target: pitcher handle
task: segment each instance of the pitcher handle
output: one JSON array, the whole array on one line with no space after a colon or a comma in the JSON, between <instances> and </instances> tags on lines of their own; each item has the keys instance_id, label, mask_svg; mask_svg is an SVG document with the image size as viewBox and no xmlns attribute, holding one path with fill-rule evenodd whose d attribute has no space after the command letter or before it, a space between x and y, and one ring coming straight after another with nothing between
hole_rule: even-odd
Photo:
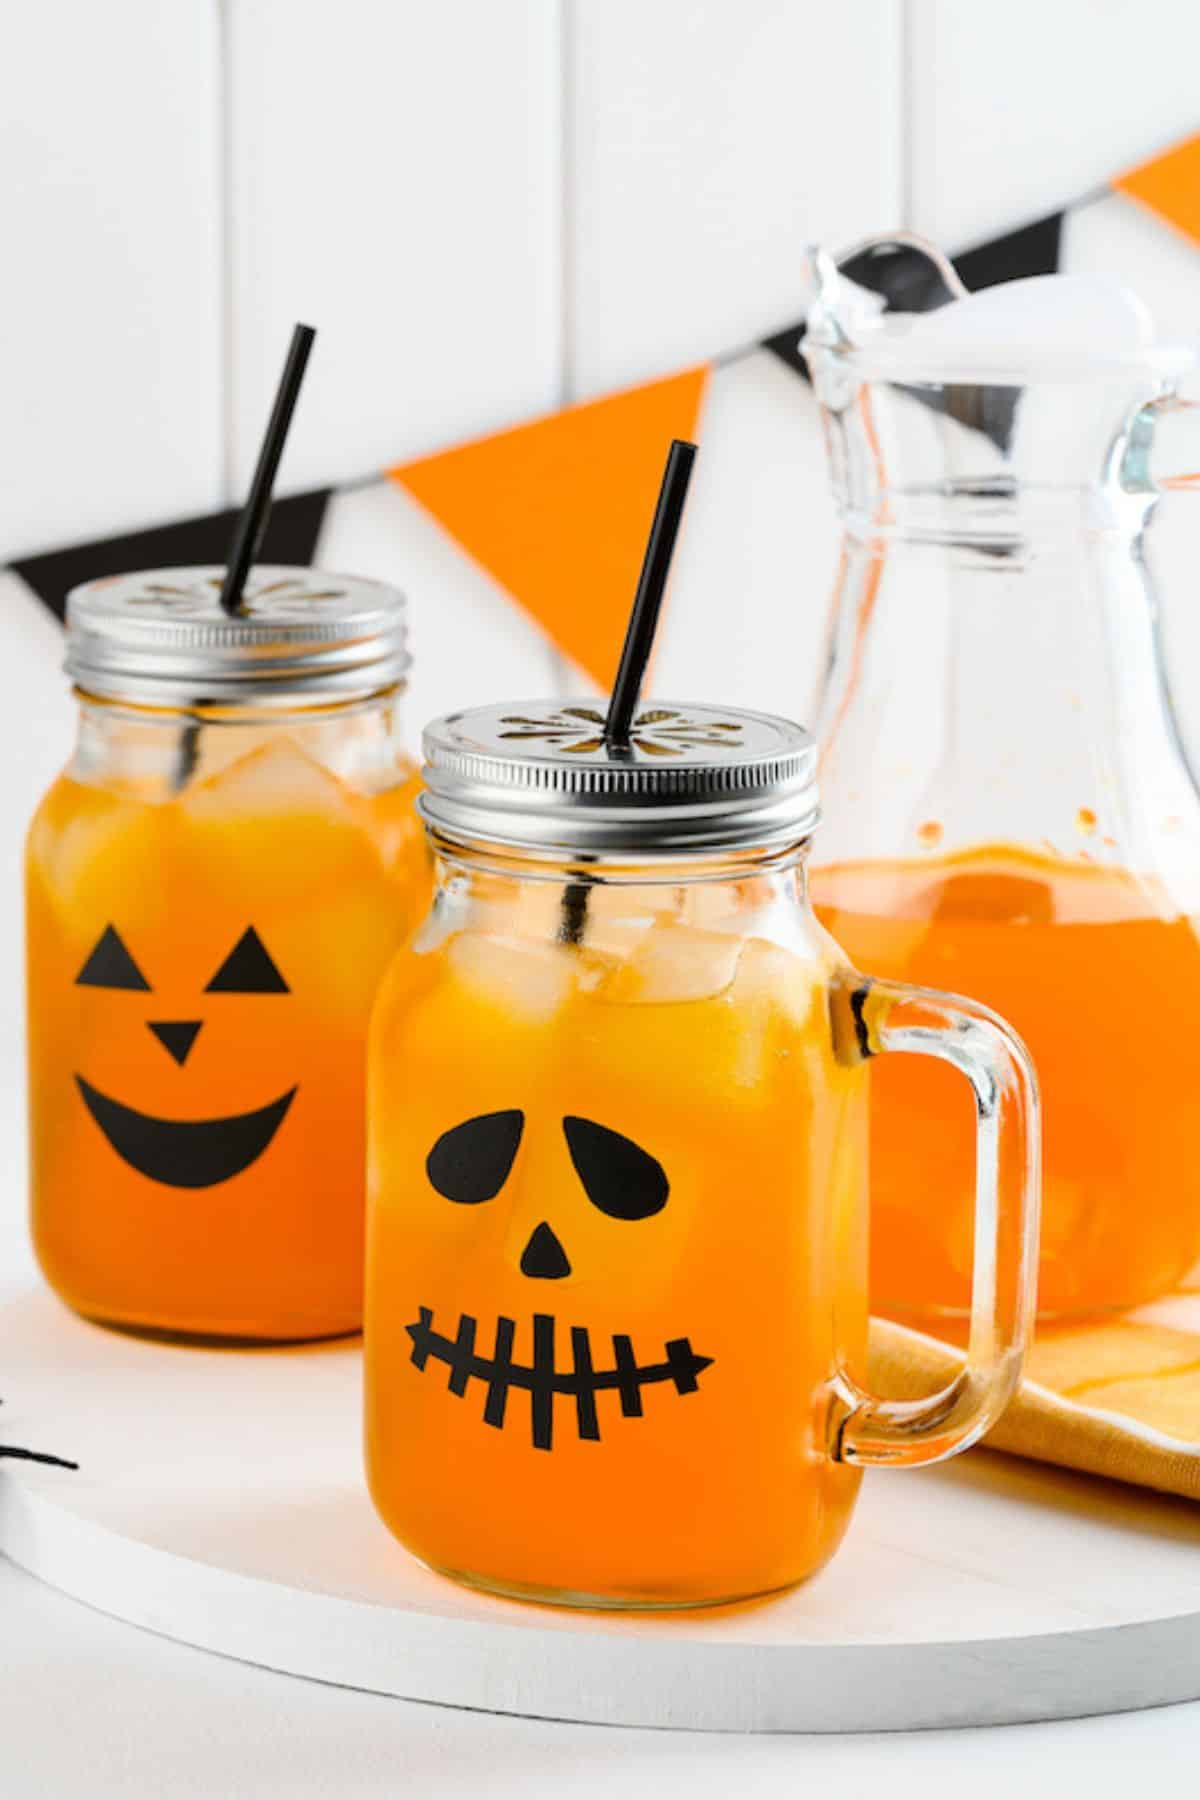
<instances>
[{"instance_id":1,"label":"pitcher handle","mask_svg":"<svg viewBox=\"0 0 1200 1800\"><path fill-rule=\"evenodd\" d=\"M963 1369L938 1393L920 1400L891 1400L865 1391L845 1370L839 1376L834 1404L832 1453L837 1460L860 1465L916 1466L940 1461L974 1444L1000 1416L1017 1386L1034 1319L1040 1200L1040 1114L1036 1076L1025 1046L1008 1025L988 1009L964 998L902 984L860 979L849 999L860 1051L867 1056L896 1052L930 1055L953 1065L970 1081L976 1104L976 1166L974 1256L968 1353Z\"/></svg>"}]
</instances>

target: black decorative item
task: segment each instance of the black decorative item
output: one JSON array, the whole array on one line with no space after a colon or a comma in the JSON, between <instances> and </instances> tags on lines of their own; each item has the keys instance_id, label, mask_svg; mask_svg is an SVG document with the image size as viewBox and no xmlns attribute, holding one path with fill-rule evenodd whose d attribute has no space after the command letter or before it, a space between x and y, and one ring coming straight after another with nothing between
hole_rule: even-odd
<instances>
[{"instance_id":1,"label":"black decorative item","mask_svg":"<svg viewBox=\"0 0 1200 1800\"><path fill-rule=\"evenodd\" d=\"M669 1187L666 1173L656 1158L625 1136L593 1121L568 1115L562 1122L572 1162L590 1201L608 1217L635 1222L659 1213L667 1202Z\"/></svg>"},{"instance_id":2,"label":"black decorative item","mask_svg":"<svg viewBox=\"0 0 1200 1800\"><path fill-rule=\"evenodd\" d=\"M221 608L233 618L240 614L245 581L260 549L270 512L276 476L316 333L313 327L299 323L294 326L291 341L260 450L245 507L241 513L230 549L220 600Z\"/></svg>"},{"instance_id":3,"label":"black decorative item","mask_svg":"<svg viewBox=\"0 0 1200 1800\"><path fill-rule=\"evenodd\" d=\"M230 619L242 616L244 586L262 545L271 511L274 484L316 333L312 327L298 323L294 327L289 349L265 432L245 506L237 519L219 597L221 609ZM194 716L181 732L172 783L175 792L181 791L191 782L199 763L202 719Z\"/></svg>"},{"instance_id":4,"label":"black decorative item","mask_svg":"<svg viewBox=\"0 0 1200 1800\"><path fill-rule=\"evenodd\" d=\"M612 1335L612 1367L596 1368L588 1329L571 1326L571 1366L560 1370L555 1363L555 1318L542 1312L532 1315L533 1357L528 1365L514 1360L516 1321L503 1315L497 1320L493 1352L485 1357L476 1348L477 1319L462 1313L453 1339L433 1330L433 1309L421 1306L417 1321L405 1326L413 1342L412 1363L422 1372L430 1359L449 1366L449 1392L461 1398L473 1378L487 1384L484 1423L500 1429L505 1422L509 1390L516 1388L530 1392L532 1447L545 1450L552 1448L555 1395L574 1399L579 1438L600 1440L596 1394L611 1389L618 1392L624 1417L641 1417L644 1386L671 1381L680 1395L697 1391L698 1377L714 1359L694 1353L687 1337L667 1341L662 1360L639 1364L628 1334ZM635 1223L661 1212L669 1196L669 1181L660 1161L625 1135L585 1118L567 1114L561 1124L573 1166L590 1203L610 1219ZM514 1108L477 1116L441 1134L426 1158L426 1172L434 1191L457 1205L478 1205L498 1198L511 1172L526 1127L524 1112ZM562 1280L574 1273L568 1251L551 1222L544 1218L532 1230L519 1259L520 1274L531 1280Z\"/></svg>"},{"instance_id":5,"label":"black decorative item","mask_svg":"<svg viewBox=\"0 0 1200 1800\"><path fill-rule=\"evenodd\" d=\"M671 443L607 713L603 716L591 709L563 708L558 716L570 722L573 715L601 728L562 746L573 755L598 750L617 756L632 754L634 746L648 754L681 754L681 748L670 746L663 750L653 738L633 734L635 715L653 644L697 450L692 442L675 438ZM564 889L557 938L570 946L582 943L586 930L589 881L576 879ZM636 722L651 725L673 715L652 711Z\"/></svg>"},{"instance_id":6,"label":"black decorative item","mask_svg":"<svg viewBox=\"0 0 1200 1800\"><path fill-rule=\"evenodd\" d=\"M16 561L11 565L60 622L65 616L67 594L74 588L91 580L124 574L129 570L222 564L241 513L233 508L161 526L44 553ZM274 500L260 548L260 560L273 564L306 566L313 562L333 489L319 488Z\"/></svg>"},{"instance_id":7,"label":"black decorative item","mask_svg":"<svg viewBox=\"0 0 1200 1800\"><path fill-rule=\"evenodd\" d=\"M115 927L110 923L106 927L76 978L76 985L135 991L150 991L150 985L136 964Z\"/></svg>"},{"instance_id":8,"label":"black decorative item","mask_svg":"<svg viewBox=\"0 0 1200 1800\"><path fill-rule=\"evenodd\" d=\"M205 992L222 993L287 994L291 990L267 951L256 929L250 925L207 986Z\"/></svg>"},{"instance_id":9,"label":"black decorative item","mask_svg":"<svg viewBox=\"0 0 1200 1800\"><path fill-rule=\"evenodd\" d=\"M174 1119L149 1114L114 1098L76 1071L74 1084L90 1117L116 1155L145 1178L176 1189L202 1189L232 1179L253 1165L267 1150L291 1108L299 1087L295 1086L263 1106L242 1113L208 1119ZM290 988L253 925L245 930L204 990L215 995L288 995ZM154 991L115 926L109 922L76 978L76 986L146 994ZM145 1019L146 1028L180 1068L185 1065L205 1024L204 1019Z\"/></svg>"},{"instance_id":10,"label":"black decorative item","mask_svg":"<svg viewBox=\"0 0 1200 1800\"><path fill-rule=\"evenodd\" d=\"M426 1162L427 1178L438 1193L455 1204L474 1205L491 1200L499 1193L508 1178L520 1143L524 1125L524 1114L519 1110L507 1110L480 1116L466 1121L442 1134L429 1153Z\"/></svg>"},{"instance_id":11,"label":"black decorative item","mask_svg":"<svg viewBox=\"0 0 1200 1800\"><path fill-rule=\"evenodd\" d=\"M0 1459L18 1460L75 1471L80 1467L78 1463L52 1454L39 1452L13 1445L0 1444Z\"/></svg>"},{"instance_id":12,"label":"black decorative item","mask_svg":"<svg viewBox=\"0 0 1200 1800\"><path fill-rule=\"evenodd\" d=\"M476 1349L477 1319L463 1313L453 1339L434 1330L432 1309L422 1306L417 1320L405 1326L412 1341L411 1362L421 1372L432 1359L449 1368L448 1392L461 1399L474 1379L487 1387L482 1422L496 1430L505 1427L510 1392L514 1389L529 1392L532 1448L549 1452L553 1448L555 1403L559 1395L573 1402L577 1434L581 1440L600 1442L601 1433L595 1396L602 1391L616 1391L623 1418L643 1417L642 1391L648 1386L671 1383L680 1397L697 1392L701 1375L714 1360L695 1352L686 1336L665 1342L662 1359L640 1364L628 1334L611 1335L611 1365L597 1367L591 1335L586 1327L570 1326L571 1363L560 1369L555 1353L556 1319L537 1312L532 1317L533 1357L524 1364L513 1356L517 1322L503 1315L497 1319L492 1354L483 1356Z\"/></svg>"},{"instance_id":13,"label":"black decorative item","mask_svg":"<svg viewBox=\"0 0 1200 1800\"><path fill-rule=\"evenodd\" d=\"M696 444L675 438L671 444L608 710L603 725L603 740L610 754L629 750L632 725L652 649L696 455Z\"/></svg>"},{"instance_id":14,"label":"black decorative item","mask_svg":"<svg viewBox=\"0 0 1200 1800\"><path fill-rule=\"evenodd\" d=\"M87 1111L113 1151L132 1168L149 1179L173 1188L198 1189L216 1185L243 1173L265 1153L284 1120L299 1090L296 1086L263 1107L241 1114L202 1120L176 1120L145 1114L103 1093L77 1074L75 1083Z\"/></svg>"},{"instance_id":15,"label":"black decorative item","mask_svg":"<svg viewBox=\"0 0 1200 1800\"><path fill-rule=\"evenodd\" d=\"M557 1280L571 1275L572 1267L561 1241L547 1221L540 1222L531 1234L520 1259L520 1270L527 1278Z\"/></svg>"}]
</instances>

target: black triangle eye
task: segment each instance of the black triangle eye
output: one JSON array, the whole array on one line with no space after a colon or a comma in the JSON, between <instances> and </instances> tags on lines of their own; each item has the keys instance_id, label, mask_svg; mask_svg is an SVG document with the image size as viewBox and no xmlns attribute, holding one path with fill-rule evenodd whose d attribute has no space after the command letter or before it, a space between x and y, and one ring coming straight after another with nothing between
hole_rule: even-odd
<instances>
[{"instance_id":1,"label":"black triangle eye","mask_svg":"<svg viewBox=\"0 0 1200 1800\"><path fill-rule=\"evenodd\" d=\"M208 984L205 991L215 993L289 993L288 985L266 950L255 929L250 926Z\"/></svg>"},{"instance_id":2,"label":"black triangle eye","mask_svg":"<svg viewBox=\"0 0 1200 1800\"><path fill-rule=\"evenodd\" d=\"M150 985L140 971L115 928L109 923L76 978L77 985L151 992Z\"/></svg>"},{"instance_id":3,"label":"black triangle eye","mask_svg":"<svg viewBox=\"0 0 1200 1800\"><path fill-rule=\"evenodd\" d=\"M524 1114L519 1110L507 1110L479 1116L448 1130L436 1141L426 1160L426 1170L431 1185L445 1198L459 1204L474 1205L490 1200L498 1194L509 1175L520 1143L524 1125Z\"/></svg>"},{"instance_id":4,"label":"black triangle eye","mask_svg":"<svg viewBox=\"0 0 1200 1800\"><path fill-rule=\"evenodd\" d=\"M669 1182L660 1162L625 1136L581 1117L564 1117L563 1127L573 1164L591 1202L610 1218L632 1221L649 1218L663 1209L669 1194Z\"/></svg>"}]
</instances>

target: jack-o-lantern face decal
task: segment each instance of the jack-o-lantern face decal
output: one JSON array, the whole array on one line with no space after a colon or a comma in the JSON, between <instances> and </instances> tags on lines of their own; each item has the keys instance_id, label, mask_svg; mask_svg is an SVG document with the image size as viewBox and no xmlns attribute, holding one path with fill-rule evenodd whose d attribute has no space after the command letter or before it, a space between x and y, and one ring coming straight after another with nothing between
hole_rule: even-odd
<instances>
[{"instance_id":1,"label":"jack-o-lantern face decal","mask_svg":"<svg viewBox=\"0 0 1200 1800\"><path fill-rule=\"evenodd\" d=\"M449 1393L462 1398L473 1378L486 1386L483 1423L498 1429L505 1425L512 1388L530 1392L531 1441L538 1450L552 1449L556 1396L573 1402L578 1438L600 1441L596 1395L603 1390L616 1390L623 1418L643 1417L642 1390L669 1381L680 1396L697 1392L698 1378L714 1359L695 1353L687 1337L666 1341L661 1358L639 1363L628 1334L613 1333L610 1348L594 1346L587 1326L569 1326L570 1366L558 1367L555 1317L538 1311L532 1315L532 1360L525 1364L513 1357L517 1321L502 1315L496 1321L493 1350L485 1355L477 1345L478 1320L461 1313L453 1338L434 1330L433 1308L421 1306L418 1319L406 1327L412 1342L412 1363L423 1372L431 1359L449 1367ZM657 1158L625 1136L588 1119L567 1115L561 1122L570 1158L589 1202L610 1219L633 1223L661 1213L669 1197L669 1180ZM508 1110L471 1118L441 1135L426 1159L426 1175L435 1192L456 1205L476 1206L494 1200L505 1187L521 1143L526 1120L520 1110ZM519 1260L520 1274L533 1281L560 1281L574 1273L569 1249L547 1219L532 1229Z\"/></svg>"},{"instance_id":2,"label":"jack-o-lantern face decal","mask_svg":"<svg viewBox=\"0 0 1200 1800\"><path fill-rule=\"evenodd\" d=\"M152 1180L174 1188L197 1189L216 1185L244 1172L267 1150L287 1114L299 1088L295 1087L254 1111L203 1120L176 1120L145 1113L99 1090L78 1071L73 1078L86 1109L111 1148L134 1170ZM252 925L247 929L206 986L207 993L288 994L289 988ZM114 926L109 923L75 979L78 986L149 993L153 990ZM204 1024L204 1020L146 1020L146 1026L165 1052L182 1070L187 1062Z\"/></svg>"}]
</instances>

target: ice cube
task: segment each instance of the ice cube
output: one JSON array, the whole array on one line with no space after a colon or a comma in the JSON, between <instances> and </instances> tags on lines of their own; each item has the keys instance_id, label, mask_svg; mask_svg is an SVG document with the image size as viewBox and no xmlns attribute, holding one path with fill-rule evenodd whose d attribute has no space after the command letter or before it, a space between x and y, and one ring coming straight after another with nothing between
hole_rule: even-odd
<instances>
[{"instance_id":1,"label":"ice cube","mask_svg":"<svg viewBox=\"0 0 1200 1800\"><path fill-rule=\"evenodd\" d=\"M415 774L393 787L352 797L357 813L374 844L383 867L400 882L420 882L429 861L423 826L414 806L424 786Z\"/></svg>"},{"instance_id":2,"label":"ice cube","mask_svg":"<svg viewBox=\"0 0 1200 1800\"><path fill-rule=\"evenodd\" d=\"M676 1004L708 1000L724 994L732 984L743 942L739 936L704 931L678 924L660 924L643 933L632 952L598 987L598 997L613 1004Z\"/></svg>"},{"instance_id":3,"label":"ice cube","mask_svg":"<svg viewBox=\"0 0 1200 1800\"><path fill-rule=\"evenodd\" d=\"M646 913L623 916L589 906L583 940L586 947L584 955L594 957L596 970L611 970L613 965L626 962L633 956L656 924L654 917Z\"/></svg>"},{"instance_id":4,"label":"ice cube","mask_svg":"<svg viewBox=\"0 0 1200 1800\"><path fill-rule=\"evenodd\" d=\"M769 1009L790 1027L800 1030L807 1028L817 1005L823 1002L830 972L821 958L807 955L752 937L746 941L738 964L732 997L735 1005Z\"/></svg>"},{"instance_id":5,"label":"ice cube","mask_svg":"<svg viewBox=\"0 0 1200 1800\"><path fill-rule=\"evenodd\" d=\"M258 818L286 813L351 814L351 801L339 780L303 750L294 739L278 737L231 762L206 779L185 789L181 805L193 817L218 816L223 822L237 815Z\"/></svg>"},{"instance_id":6,"label":"ice cube","mask_svg":"<svg viewBox=\"0 0 1200 1800\"><path fill-rule=\"evenodd\" d=\"M170 806L148 804L80 783L58 783L36 818L29 841L31 879L40 879L41 888L78 949L89 948L103 924L115 922L122 933L147 934L166 924L171 904L173 821Z\"/></svg>"},{"instance_id":7,"label":"ice cube","mask_svg":"<svg viewBox=\"0 0 1200 1800\"><path fill-rule=\"evenodd\" d=\"M739 1023L740 1045L733 1076L740 1086L767 1081L773 1057L789 1058L797 1068L811 1049L819 1056L822 1046L813 1039L815 1010L825 991L825 972L816 962L775 944L751 938L743 945L731 994L731 1005ZM822 1019L819 1029L828 1030Z\"/></svg>"},{"instance_id":8,"label":"ice cube","mask_svg":"<svg viewBox=\"0 0 1200 1800\"><path fill-rule=\"evenodd\" d=\"M197 881L204 887L239 896L242 904L307 905L317 890L338 882L377 880L380 863L343 784L289 739L276 739L184 790L177 807L187 829L182 833Z\"/></svg>"},{"instance_id":9,"label":"ice cube","mask_svg":"<svg viewBox=\"0 0 1200 1800\"><path fill-rule=\"evenodd\" d=\"M565 1002L572 987L573 959L569 950L555 944L507 936L490 936L469 930L451 940L446 951L450 967L471 1001L499 1010L518 1025L548 1023Z\"/></svg>"}]
</instances>

